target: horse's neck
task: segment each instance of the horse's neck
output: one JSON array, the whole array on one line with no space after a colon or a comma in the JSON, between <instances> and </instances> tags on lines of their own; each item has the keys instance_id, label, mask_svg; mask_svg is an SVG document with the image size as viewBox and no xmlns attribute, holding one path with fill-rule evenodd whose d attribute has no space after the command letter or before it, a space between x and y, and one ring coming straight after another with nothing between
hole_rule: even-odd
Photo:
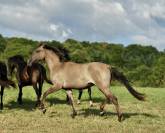
<instances>
[{"instance_id":1,"label":"horse's neck","mask_svg":"<svg viewBox=\"0 0 165 133\"><path fill-rule=\"evenodd\" d=\"M24 69L26 67L26 63L24 62L18 62L16 65L17 72L21 73Z\"/></svg>"},{"instance_id":2,"label":"horse's neck","mask_svg":"<svg viewBox=\"0 0 165 133\"><path fill-rule=\"evenodd\" d=\"M60 68L62 64L57 56L53 53L48 52L46 57L45 60L48 66L49 72L51 73L56 72L56 70Z\"/></svg>"}]
</instances>

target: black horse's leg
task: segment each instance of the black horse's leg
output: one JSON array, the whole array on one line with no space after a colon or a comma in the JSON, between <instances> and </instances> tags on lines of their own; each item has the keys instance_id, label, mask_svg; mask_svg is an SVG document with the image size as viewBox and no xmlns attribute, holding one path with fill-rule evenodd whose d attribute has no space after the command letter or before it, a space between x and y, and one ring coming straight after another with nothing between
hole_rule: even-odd
<instances>
[{"instance_id":1,"label":"black horse's leg","mask_svg":"<svg viewBox=\"0 0 165 133\"><path fill-rule=\"evenodd\" d=\"M91 88L89 86L88 90L89 98L89 103L92 108L93 104L91 94Z\"/></svg>"},{"instance_id":2,"label":"black horse's leg","mask_svg":"<svg viewBox=\"0 0 165 133\"><path fill-rule=\"evenodd\" d=\"M73 99L72 90L68 90L66 91L69 98L70 103L72 107L73 113L73 118L76 114L77 116L77 113L74 106Z\"/></svg>"},{"instance_id":3,"label":"black horse's leg","mask_svg":"<svg viewBox=\"0 0 165 133\"><path fill-rule=\"evenodd\" d=\"M42 93L43 82L40 82L39 85L39 90L38 95L39 99L38 103L39 101L38 105L40 105L40 102L42 101L40 101Z\"/></svg>"},{"instance_id":4,"label":"black horse's leg","mask_svg":"<svg viewBox=\"0 0 165 133\"><path fill-rule=\"evenodd\" d=\"M37 82L33 84L33 87L35 91L37 97L36 106L37 107L38 106L40 102L39 89L37 87Z\"/></svg>"},{"instance_id":5,"label":"black horse's leg","mask_svg":"<svg viewBox=\"0 0 165 133\"><path fill-rule=\"evenodd\" d=\"M17 101L19 104L22 104L22 95L23 95L22 91L22 87L21 83L18 84L19 88L19 92L18 96Z\"/></svg>"},{"instance_id":6,"label":"black horse's leg","mask_svg":"<svg viewBox=\"0 0 165 133\"><path fill-rule=\"evenodd\" d=\"M4 88L5 87L1 86L1 108L0 109L3 110L3 98Z\"/></svg>"},{"instance_id":7,"label":"black horse's leg","mask_svg":"<svg viewBox=\"0 0 165 133\"><path fill-rule=\"evenodd\" d=\"M67 94L66 97L66 101L69 105L69 98Z\"/></svg>"},{"instance_id":8,"label":"black horse's leg","mask_svg":"<svg viewBox=\"0 0 165 133\"><path fill-rule=\"evenodd\" d=\"M80 101L83 91L81 88L79 91L79 94L77 104L80 104Z\"/></svg>"}]
</instances>

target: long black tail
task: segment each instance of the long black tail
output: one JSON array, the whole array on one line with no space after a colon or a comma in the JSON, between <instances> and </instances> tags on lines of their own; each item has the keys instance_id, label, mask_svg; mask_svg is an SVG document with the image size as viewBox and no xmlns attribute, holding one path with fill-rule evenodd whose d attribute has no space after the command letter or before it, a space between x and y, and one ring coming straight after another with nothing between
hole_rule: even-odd
<instances>
[{"instance_id":1,"label":"long black tail","mask_svg":"<svg viewBox=\"0 0 165 133\"><path fill-rule=\"evenodd\" d=\"M14 82L10 80L1 80L0 78L0 85L6 87L7 87L11 86L15 88L16 86Z\"/></svg>"},{"instance_id":2,"label":"long black tail","mask_svg":"<svg viewBox=\"0 0 165 133\"><path fill-rule=\"evenodd\" d=\"M124 74L118 71L115 67L111 67L110 71L111 71L112 78L113 78L119 81L125 85L125 86L131 94L139 100L144 101L145 101L145 94L140 93L133 89L133 88L129 83L127 79L124 75Z\"/></svg>"}]
</instances>

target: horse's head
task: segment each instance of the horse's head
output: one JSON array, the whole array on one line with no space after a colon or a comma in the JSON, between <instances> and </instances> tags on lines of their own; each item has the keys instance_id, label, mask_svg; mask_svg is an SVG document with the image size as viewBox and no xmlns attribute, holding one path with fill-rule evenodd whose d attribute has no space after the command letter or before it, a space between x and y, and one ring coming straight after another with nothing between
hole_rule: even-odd
<instances>
[{"instance_id":1,"label":"horse's head","mask_svg":"<svg viewBox=\"0 0 165 133\"><path fill-rule=\"evenodd\" d=\"M15 66L12 62L11 63L9 59L8 61L8 68L9 74L11 77L14 70Z\"/></svg>"},{"instance_id":2,"label":"horse's head","mask_svg":"<svg viewBox=\"0 0 165 133\"><path fill-rule=\"evenodd\" d=\"M44 47L45 45L44 44L40 44L33 52L29 61L28 62L28 66L30 66L35 62L41 60L43 60L45 58L46 54Z\"/></svg>"},{"instance_id":3,"label":"horse's head","mask_svg":"<svg viewBox=\"0 0 165 133\"><path fill-rule=\"evenodd\" d=\"M34 50L28 63L28 66L31 66L33 62L34 63L36 61L43 60L50 57L50 55L53 55L55 60L56 57L57 61L61 61L63 62L69 60L69 57L68 52L65 48L59 47L53 47L42 43L35 49L37 50Z\"/></svg>"},{"instance_id":4,"label":"horse's head","mask_svg":"<svg viewBox=\"0 0 165 133\"><path fill-rule=\"evenodd\" d=\"M12 76L12 74L14 70L15 67L16 69L18 65L21 65L25 63L24 59L22 55L14 55L16 56L9 57L8 60L8 68L10 76Z\"/></svg>"}]
</instances>

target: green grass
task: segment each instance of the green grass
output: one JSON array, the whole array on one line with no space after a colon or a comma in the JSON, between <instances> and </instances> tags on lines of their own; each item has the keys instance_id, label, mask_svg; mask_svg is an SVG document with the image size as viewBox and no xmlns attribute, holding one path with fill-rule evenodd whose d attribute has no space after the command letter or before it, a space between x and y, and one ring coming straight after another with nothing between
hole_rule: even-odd
<instances>
[{"instance_id":1,"label":"green grass","mask_svg":"<svg viewBox=\"0 0 165 133\"><path fill-rule=\"evenodd\" d=\"M22 132L29 133L36 133L40 132L47 133L88 133L86 132L95 133L104 133L108 132L117 133L121 133L125 132L136 133L142 132L147 133L154 132L165 132L165 88L136 88L138 91L146 93L147 97L147 102L141 102L132 97L130 93L123 87L112 86L111 89L114 94L118 97L119 103L124 114L125 119L122 123L118 122L114 106L110 104L106 106L106 113L103 117L99 116L99 106L101 101L103 101L104 97L98 90L97 88L93 88L92 94L93 100L95 103L94 107L89 107L88 96L87 91L84 91L81 104L79 105L76 104L76 108L79 114L73 119L71 116L71 107L65 103L66 95L64 89L56 93L49 95L46 102L47 111L45 115L39 110L34 108L36 97L32 87L27 87L23 88L23 105L18 105L16 101L18 92L18 89L6 89L4 97L4 110L0 112L0 133L11 133L15 132L18 133ZM75 103L76 103L78 91L73 91ZM50 86L46 84L44 86L44 91Z\"/></svg>"}]
</instances>

